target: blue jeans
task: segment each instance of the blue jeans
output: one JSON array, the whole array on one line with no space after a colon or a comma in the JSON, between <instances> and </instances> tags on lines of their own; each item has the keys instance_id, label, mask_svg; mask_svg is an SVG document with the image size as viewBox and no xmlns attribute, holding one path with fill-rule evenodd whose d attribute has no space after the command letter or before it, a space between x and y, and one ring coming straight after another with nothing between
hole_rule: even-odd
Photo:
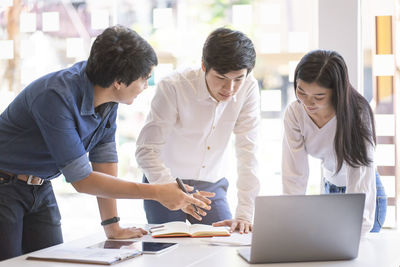
<instances>
[{"instance_id":1,"label":"blue jeans","mask_svg":"<svg viewBox=\"0 0 400 267\"><path fill-rule=\"evenodd\" d=\"M15 178L6 179L2 178L0 182L0 261L54 245L62 243L63 241L60 222L61 218L60 214L50 181L46 181L40 186L27 185L26 183Z\"/></svg>"},{"instance_id":2,"label":"blue jeans","mask_svg":"<svg viewBox=\"0 0 400 267\"><path fill-rule=\"evenodd\" d=\"M379 175L376 171L376 191L377 189L376 198L376 205L375 220L372 230L371 228L371 232L379 232L381 229L384 223L386 217L387 203L387 197L382 183ZM346 187L339 187L325 180L325 192L326 194L333 193L345 193L346 191Z\"/></svg>"},{"instance_id":3,"label":"blue jeans","mask_svg":"<svg viewBox=\"0 0 400 267\"><path fill-rule=\"evenodd\" d=\"M149 224L159 224L172 221L188 221L193 224L198 223L211 225L209 224L222 220L232 219L232 217L226 197L226 193L229 185L227 178L223 178L214 183L195 180L181 180L186 184L193 186L195 190L214 192L216 193L215 197L211 198L211 210L207 211L207 215L203 217L201 221L198 220L180 210L172 211L164 207L163 205L156 201L150 200L144 200L144 207L147 219ZM147 177L143 176L143 182L148 183Z\"/></svg>"}]
</instances>

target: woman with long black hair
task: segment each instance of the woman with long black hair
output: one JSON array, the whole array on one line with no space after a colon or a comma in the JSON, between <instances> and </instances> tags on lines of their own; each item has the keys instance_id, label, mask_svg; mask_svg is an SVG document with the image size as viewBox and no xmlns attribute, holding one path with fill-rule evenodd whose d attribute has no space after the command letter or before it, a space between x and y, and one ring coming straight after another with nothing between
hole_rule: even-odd
<instances>
[{"instance_id":1,"label":"woman with long black hair","mask_svg":"<svg viewBox=\"0 0 400 267\"><path fill-rule=\"evenodd\" d=\"M366 99L355 90L349 81L348 72L344 59L336 51L316 50L310 52L303 57L297 66L294 78L294 88L297 100L289 105L286 111L284 119L284 134L282 168L283 190L285 194L305 194L309 174L308 155L322 160L322 173L325 193L365 193L366 197L363 221L362 232L379 232L385 219L387 201L386 196L374 163L374 150L376 139L373 113Z\"/></svg>"}]
</instances>

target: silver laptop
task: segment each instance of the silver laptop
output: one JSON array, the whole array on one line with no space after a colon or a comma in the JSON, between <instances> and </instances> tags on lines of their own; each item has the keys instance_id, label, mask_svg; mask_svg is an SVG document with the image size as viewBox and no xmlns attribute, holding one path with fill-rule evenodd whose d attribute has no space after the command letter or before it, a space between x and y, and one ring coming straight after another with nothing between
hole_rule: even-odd
<instances>
[{"instance_id":1,"label":"silver laptop","mask_svg":"<svg viewBox=\"0 0 400 267\"><path fill-rule=\"evenodd\" d=\"M306 195L260 196L256 198L254 224L251 247L244 248L238 250L239 254L250 263L294 262L307 261L346 260L357 258L358 253L365 198L365 194L342 194Z\"/></svg>"}]
</instances>

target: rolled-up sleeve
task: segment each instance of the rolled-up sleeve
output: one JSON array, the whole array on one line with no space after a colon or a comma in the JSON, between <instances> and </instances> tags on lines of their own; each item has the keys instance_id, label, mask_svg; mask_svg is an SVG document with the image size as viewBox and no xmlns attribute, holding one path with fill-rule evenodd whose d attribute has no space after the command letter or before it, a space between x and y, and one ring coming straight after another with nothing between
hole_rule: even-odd
<instances>
[{"instance_id":1,"label":"rolled-up sleeve","mask_svg":"<svg viewBox=\"0 0 400 267\"><path fill-rule=\"evenodd\" d=\"M108 127L105 128L104 134L98 142L89 152L89 158L91 162L102 163L114 163L118 162L118 158L115 139L116 127L117 110L114 106L115 109L111 112L107 122Z\"/></svg>"},{"instance_id":2,"label":"rolled-up sleeve","mask_svg":"<svg viewBox=\"0 0 400 267\"><path fill-rule=\"evenodd\" d=\"M83 179L89 176L92 171L92 168L89 162L88 158L86 154L85 154L80 157L74 160L68 164L68 165L61 169L61 171L65 177L67 182L71 182L70 183L78 181Z\"/></svg>"},{"instance_id":3,"label":"rolled-up sleeve","mask_svg":"<svg viewBox=\"0 0 400 267\"><path fill-rule=\"evenodd\" d=\"M111 142L107 143L99 144L92 149L89 154L89 158L91 162L102 163L114 163L118 162L118 156L116 148L116 143L114 142Z\"/></svg>"}]
</instances>

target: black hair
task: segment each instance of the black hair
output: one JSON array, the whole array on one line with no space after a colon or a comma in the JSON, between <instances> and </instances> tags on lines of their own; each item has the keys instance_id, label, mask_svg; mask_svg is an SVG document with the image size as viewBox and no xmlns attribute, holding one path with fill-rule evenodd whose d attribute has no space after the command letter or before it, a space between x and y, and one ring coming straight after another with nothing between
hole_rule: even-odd
<instances>
[{"instance_id":1,"label":"black hair","mask_svg":"<svg viewBox=\"0 0 400 267\"><path fill-rule=\"evenodd\" d=\"M332 103L336 112L337 125L334 144L335 148L337 163L336 173L338 173L345 161L352 167L368 166L373 162L368 156L368 142L372 145L376 144L375 124L372 109L367 101L350 83L348 75L348 69L342 56L335 51L323 50L315 50L308 53L304 56L296 67L294 79L294 88L296 92L297 82L299 79L305 82L310 83L316 82L318 85L332 90Z\"/></svg>"},{"instance_id":2,"label":"black hair","mask_svg":"<svg viewBox=\"0 0 400 267\"><path fill-rule=\"evenodd\" d=\"M150 73L152 68L158 64L156 53L148 43L134 31L122 26L118 25L107 28L97 37L92 46L85 70L88 77L91 82L104 88L108 87L115 81L121 82L128 85L139 78L146 78Z\"/></svg>"},{"instance_id":3,"label":"black hair","mask_svg":"<svg viewBox=\"0 0 400 267\"><path fill-rule=\"evenodd\" d=\"M255 67L256 54L253 43L246 35L239 31L236 31L225 28L218 28L210 34L204 44L203 49L202 61L207 73L211 68L222 75L231 71L235 71L243 69L247 69L247 74Z\"/></svg>"}]
</instances>

